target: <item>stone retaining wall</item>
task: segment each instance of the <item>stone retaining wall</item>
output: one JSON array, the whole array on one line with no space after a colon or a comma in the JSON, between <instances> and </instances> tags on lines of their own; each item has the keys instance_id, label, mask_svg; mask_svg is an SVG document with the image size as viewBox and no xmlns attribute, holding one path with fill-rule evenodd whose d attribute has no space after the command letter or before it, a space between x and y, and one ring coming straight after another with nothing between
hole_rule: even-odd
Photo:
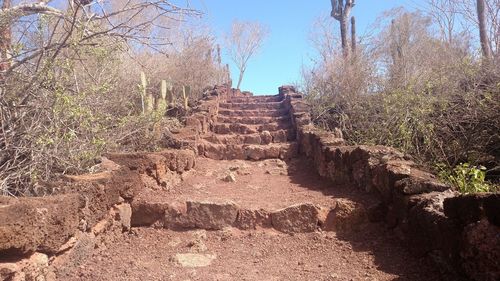
<instances>
[{"instance_id":1,"label":"stone retaining wall","mask_svg":"<svg viewBox=\"0 0 500 281\"><path fill-rule=\"evenodd\" d=\"M371 221L383 221L397 233L411 251L418 256L429 257L448 273L455 274L456 279L491 280L500 280L500 194L460 195L448 186L438 181L435 176L418 165L408 157L392 148L381 146L346 146L340 134L322 131L310 124L309 109L292 86L282 86L279 94L284 96L293 114L299 141L299 153L311 159L320 175L331 180L334 184L357 187L361 191L370 192L379 199L379 204L367 207Z\"/></svg>"},{"instance_id":2,"label":"stone retaining wall","mask_svg":"<svg viewBox=\"0 0 500 281\"><path fill-rule=\"evenodd\" d=\"M193 168L195 156L191 150L167 150L156 153L111 154L103 161L100 173L77 176L69 176L59 182L51 183L51 188L56 191L55 195L46 197L18 198L0 197L0 280L64 280L64 272L55 272L53 268L68 268L67 263L77 267L92 253L96 239L103 232L130 231L132 211L130 204L135 196L141 189L153 184L164 188L174 184L183 172Z\"/></svg>"},{"instance_id":3,"label":"stone retaining wall","mask_svg":"<svg viewBox=\"0 0 500 281\"><path fill-rule=\"evenodd\" d=\"M210 131L211 125L216 123L219 109L219 103L227 99L231 96L239 97L238 96L244 97L248 95L248 93L242 93L239 91L231 88L230 85L222 85L220 86L216 86L211 90L205 93L198 106L195 107L192 114L186 118L185 127L178 131L172 132L164 141L163 146L171 148L188 148L197 151L197 143L201 135Z\"/></svg>"}]
</instances>

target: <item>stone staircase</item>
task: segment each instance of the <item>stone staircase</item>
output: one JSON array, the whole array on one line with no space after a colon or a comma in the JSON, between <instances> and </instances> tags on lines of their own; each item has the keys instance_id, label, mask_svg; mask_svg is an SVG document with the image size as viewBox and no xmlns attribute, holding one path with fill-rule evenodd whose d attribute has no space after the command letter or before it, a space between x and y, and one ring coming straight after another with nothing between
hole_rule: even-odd
<instances>
[{"instance_id":1,"label":"stone staircase","mask_svg":"<svg viewBox=\"0 0 500 281\"><path fill-rule=\"evenodd\" d=\"M218 113L208 132L201 135L198 145L199 154L209 158L220 160L258 160L279 158L284 159L290 159L297 155L298 146L296 140L296 130L293 125L290 110L287 106L283 95L275 95L271 96L231 96L224 100L219 101L218 108Z\"/></svg>"}]
</instances>

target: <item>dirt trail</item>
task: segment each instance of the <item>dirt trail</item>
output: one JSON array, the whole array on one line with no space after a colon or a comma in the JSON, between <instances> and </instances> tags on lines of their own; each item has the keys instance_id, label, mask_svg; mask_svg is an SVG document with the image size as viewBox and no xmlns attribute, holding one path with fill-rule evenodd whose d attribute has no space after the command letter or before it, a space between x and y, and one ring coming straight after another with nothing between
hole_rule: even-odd
<instances>
[{"instance_id":1,"label":"dirt trail","mask_svg":"<svg viewBox=\"0 0 500 281\"><path fill-rule=\"evenodd\" d=\"M217 231L195 230L178 231L150 228L133 228L131 233L109 234L97 245L92 257L79 267L68 272L65 280L303 280L440 280L437 272L423 261L413 257L401 247L398 238L382 224L363 222L351 231L317 231L310 233L285 234L269 228L260 228L245 231L230 227ZM196 169L186 176L183 182L168 191L150 190L141 195L142 199L164 201L192 199L205 199L233 200L241 205L275 210L293 204L306 202L324 205L332 204L340 198L364 204L370 204L369 198L363 196L360 192L348 187L336 187L319 178L305 160L297 159L287 163L275 160L252 162L235 160L217 161L202 158L197 161ZM226 180L226 174L234 173L235 182Z\"/></svg>"}]
</instances>

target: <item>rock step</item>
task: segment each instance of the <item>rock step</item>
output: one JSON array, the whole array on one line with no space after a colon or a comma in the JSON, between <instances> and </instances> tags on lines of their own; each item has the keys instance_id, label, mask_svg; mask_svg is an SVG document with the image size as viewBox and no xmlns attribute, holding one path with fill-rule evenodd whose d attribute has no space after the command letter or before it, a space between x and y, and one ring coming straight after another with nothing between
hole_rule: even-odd
<instances>
[{"instance_id":1,"label":"rock step","mask_svg":"<svg viewBox=\"0 0 500 281\"><path fill-rule=\"evenodd\" d=\"M259 103L274 102L278 102L282 101L283 98L278 95L274 95L270 96L261 96L241 97L233 97L226 101L228 103Z\"/></svg>"},{"instance_id":2,"label":"rock step","mask_svg":"<svg viewBox=\"0 0 500 281\"><path fill-rule=\"evenodd\" d=\"M217 120L218 122L223 123L236 123L254 125L263 124L267 124L277 122L287 122L291 121L290 116L288 115L283 115L285 116L273 117L235 117L219 116Z\"/></svg>"},{"instance_id":3,"label":"rock step","mask_svg":"<svg viewBox=\"0 0 500 281\"><path fill-rule=\"evenodd\" d=\"M218 114L223 117L223 116L228 117L278 117L288 115L288 110L283 109L277 110L239 110L223 109L219 109Z\"/></svg>"},{"instance_id":4,"label":"rock step","mask_svg":"<svg viewBox=\"0 0 500 281\"><path fill-rule=\"evenodd\" d=\"M262 103L221 103L220 102L219 107L223 109L244 110L249 110L264 109L273 110L271 109L277 110L282 108L284 104L281 102L264 102Z\"/></svg>"},{"instance_id":5,"label":"rock step","mask_svg":"<svg viewBox=\"0 0 500 281\"><path fill-rule=\"evenodd\" d=\"M268 131L272 131L285 130L292 129L292 125L290 121L282 121L259 125L255 125L234 123L228 124L230 123L215 123L212 127L212 131L217 134L255 134L259 132Z\"/></svg>"},{"instance_id":6,"label":"rock step","mask_svg":"<svg viewBox=\"0 0 500 281\"><path fill-rule=\"evenodd\" d=\"M234 134L226 135L214 134L204 137L203 139L212 143L217 144L233 145L252 144L263 145L271 143L284 143L288 141L293 141L296 139L296 135L295 131L290 129L291 130L279 130L271 132L264 132L252 134L244 135Z\"/></svg>"},{"instance_id":7,"label":"rock step","mask_svg":"<svg viewBox=\"0 0 500 281\"><path fill-rule=\"evenodd\" d=\"M296 142L280 143L273 143L265 145L235 145L215 144L205 141L198 144L198 154L208 158L218 160L255 160L253 161L269 159L291 159L298 156L298 145Z\"/></svg>"},{"instance_id":8,"label":"rock step","mask_svg":"<svg viewBox=\"0 0 500 281\"><path fill-rule=\"evenodd\" d=\"M244 208L229 200L221 200L217 202L206 201L162 202L150 203L146 201L137 201L132 203L132 210L131 223L132 227L158 226L174 230L190 229L220 230L226 227L234 227L244 230L263 228L272 228L285 233L300 233L313 232L319 229L328 231L345 229L346 226L353 227L366 222L366 213L365 208L339 198L332 206L321 206L311 203L299 203L277 210L256 209Z\"/></svg>"}]
</instances>

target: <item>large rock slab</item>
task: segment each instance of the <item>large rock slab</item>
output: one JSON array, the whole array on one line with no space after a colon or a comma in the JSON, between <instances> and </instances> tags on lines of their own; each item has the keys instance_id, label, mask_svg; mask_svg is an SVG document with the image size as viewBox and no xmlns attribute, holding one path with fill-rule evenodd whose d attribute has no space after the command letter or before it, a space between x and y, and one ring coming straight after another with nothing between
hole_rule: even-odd
<instances>
[{"instance_id":1,"label":"large rock slab","mask_svg":"<svg viewBox=\"0 0 500 281\"><path fill-rule=\"evenodd\" d=\"M444 211L447 216L457 221L462 226L479 221L483 218L487 218L491 223L497 226L500 226L500 193L485 193L481 194L474 194L462 195L446 199L444 202Z\"/></svg>"},{"instance_id":2,"label":"large rock slab","mask_svg":"<svg viewBox=\"0 0 500 281\"><path fill-rule=\"evenodd\" d=\"M487 280L489 281L500 280L500 227L497 226L490 223L485 218L481 221L470 225L466 227L464 235L464 246L460 254L462 260L461 262L468 276L473 278L475 280Z\"/></svg>"},{"instance_id":3,"label":"large rock slab","mask_svg":"<svg viewBox=\"0 0 500 281\"><path fill-rule=\"evenodd\" d=\"M168 208L168 204L164 203L151 203L143 201L133 201L131 207L132 211L131 218L131 226L133 227L150 226L163 221L165 214L166 209Z\"/></svg>"},{"instance_id":4,"label":"large rock slab","mask_svg":"<svg viewBox=\"0 0 500 281\"><path fill-rule=\"evenodd\" d=\"M320 207L310 203L306 203L302 204L295 205L276 211L271 214L272 222L273 227L278 230L282 232L289 233L295 233L312 232L317 230L319 221Z\"/></svg>"},{"instance_id":5,"label":"large rock slab","mask_svg":"<svg viewBox=\"0 0 500 281\"><path fill-rule=\"evenodd\" d=\"M335 209L330 212L330 218L328 222L325 226L326 230L349 231L354 231L358 229L360 225L364 223L368 220L367 211L364 205L354 201L346 199L339 199L336 201L336 205Z\"/></svg>"},{"instance_id":6,"label":"large rock slab","mask_svg":"<svg viewBox=\"0 0 500 281\"><path fill-rule=\"evenodd\" d=\"M208 254L186 253L182 254L177 254L171 259L179 265L183 267L193 268L200 267L205 267L211 265L212 262L216 259L216 255Z\"/></svg>"},{"instance_id":7,"label":"large rock slab","mask_svg":"<svg viewBox=\"0 0 500 281\"><path fill-rule=\"evenodd\" d=\"M76 232L79 226L82 215L80 211L84 204L83 198L77 194L70 194L40 198L3 199L4 205L0 207L0 255L4 256L15 255L22 255L31 252L39 251L52 254L57 252L60 247Z\"/></svg>"},{"instance_id":8,"label":"large rock slab","mask_svg":"<svg viewBox=\"0 0 500 281\"><path fill-rule=\"evenodd\" d=\"M239 207L234 203L229 201L223 202L208 202L188 201L186 204L187 210L186 215L195 227L210 230L219 230L229 226L233 226L237 218Z\"/></svg>"},{"instance_id":9,"label":"large rock slab","mask_svg":"<svg viewBox=\"0 0 500 281\"><path fill-rule=\"evenodd\" d=\"M257 227L271 227L272 225L271 217L269 212L265 210L261 209L257 210L249 210L243 209L239 211L236 223L236 227L240 229L246 230L253 229L257 229Z\"/></svg>"}]
</instances>

